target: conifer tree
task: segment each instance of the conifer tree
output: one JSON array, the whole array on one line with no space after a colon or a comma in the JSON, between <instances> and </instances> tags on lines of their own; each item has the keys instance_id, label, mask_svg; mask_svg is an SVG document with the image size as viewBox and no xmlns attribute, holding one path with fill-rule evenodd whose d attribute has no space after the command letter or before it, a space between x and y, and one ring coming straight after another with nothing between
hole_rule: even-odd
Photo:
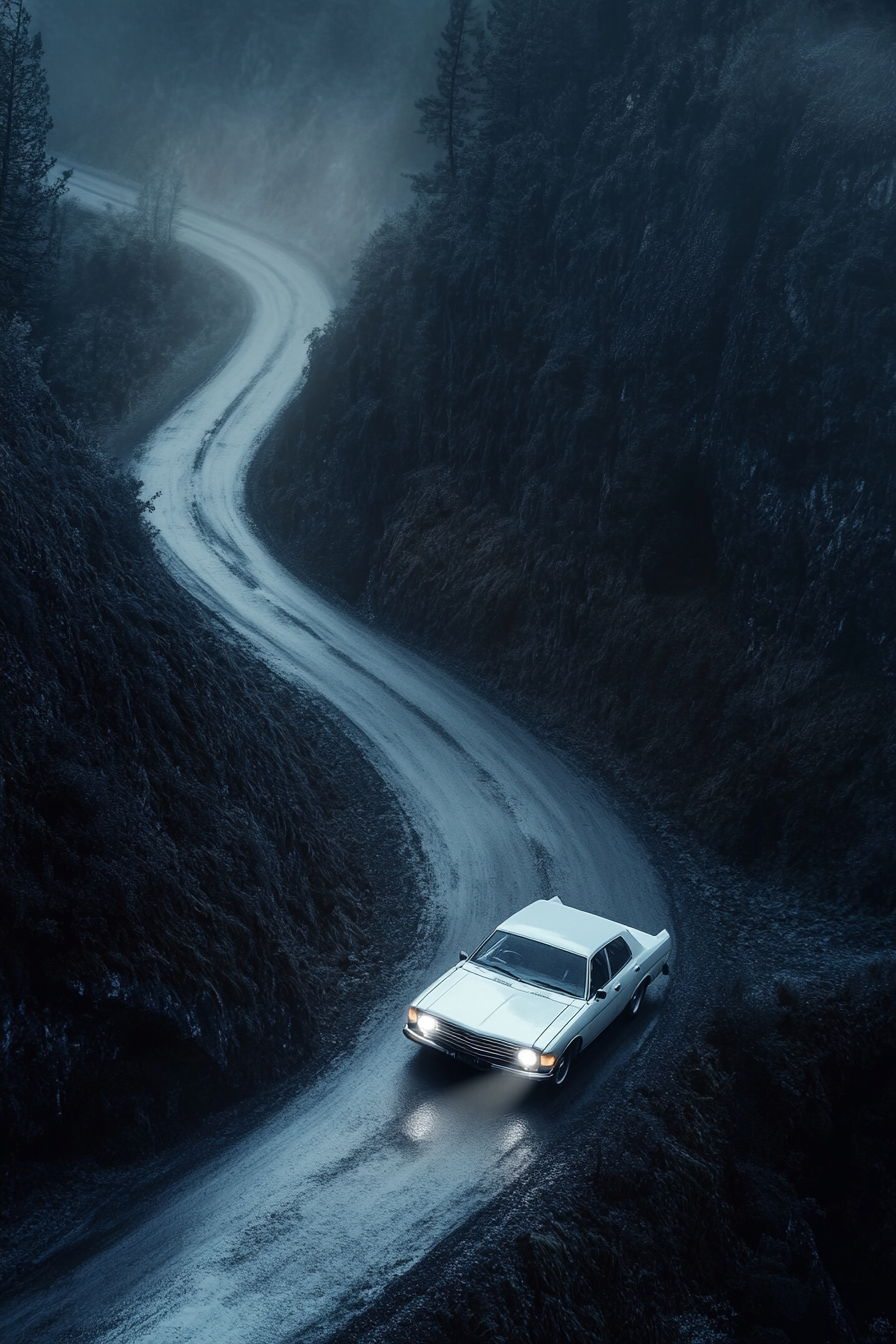
<instances>
[{"instance_id":1,"label":"conifer tree","mask_svg":"<svg viewBox=\"0 0 896 1344\"><path fill-rule=\"evenodd\" d=\"M29 36L30 16L21 0L0 0L0 308L5 309L26 304L49 254L55 205L65 188L68 171L51 182L47 179L56 161L47 156L46 140L52 124L49 112L49 92L42 62L43 53L41 35Z\"/></svg>"},{"instance_id":2,"label":"conifer tree","mask_svg":"<svg viewBox=\"0 0 896 1344\"><path fill-rule=\"evenodd\" d=\"M459 154L468 142L474 129L478 112L481 80L481 54L483 34L474 0L450 0L449 19L441 35L442 42L436 54L438 65L436 93L419 100L416 105L422 114L419 131L432 143L447 151L449 177L456 179Z\"/></svg>"}]
</instances>

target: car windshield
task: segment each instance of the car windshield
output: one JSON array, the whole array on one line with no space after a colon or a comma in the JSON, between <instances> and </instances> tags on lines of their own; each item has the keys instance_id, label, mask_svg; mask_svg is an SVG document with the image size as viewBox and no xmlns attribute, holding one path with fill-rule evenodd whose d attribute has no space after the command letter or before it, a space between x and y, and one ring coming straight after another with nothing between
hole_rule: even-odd
<instances>
[{"instance_id":1,"label":"car windshield","mask_svg":"<svg viewBox=\"0 0 896 1344\"><path fill-rule=\"evenodd\" d=\"M583 999L585 990L586 958L559 948L511 933L496 931L471 959L477 963L530 984L566 993Z\"/></svg>"}]
</instances>

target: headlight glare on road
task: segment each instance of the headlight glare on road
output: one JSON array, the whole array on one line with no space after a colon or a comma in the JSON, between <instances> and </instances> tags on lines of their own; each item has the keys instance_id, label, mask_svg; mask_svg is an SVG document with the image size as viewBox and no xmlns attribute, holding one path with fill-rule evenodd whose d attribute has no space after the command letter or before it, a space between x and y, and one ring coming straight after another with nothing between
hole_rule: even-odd
<instances>
[{"instance_id":1,"label":"headlight glare on road","mask_svg":"<svg viewBox=\"0 0 896 1344\"><path fill-rule=\"evenodd\" d=\"M422 1014L418 1016L417 1023L418 1028L424 1035L431 1035L437 1030L438 1024L435 1018L427 1014Z\"/></svg>"},{"instance_id":2,"label":"headlight glare on road","mask_svg":"<svg viewBox=\"0 0 896 1344\"><path fill-rule=\"evenodd\" d=\"M408 1010L407 1017L408 1023L412 1025L416 1024L418 1020L418 1009L412 1005Z\"/></svg>"},{"instance_id":3,"label":"headlight glare on road","mask_svg":"<svg viewBox=\"0 0 896 1344\"><path fill-rule=\"evenodd\" d=\"M517 1059L524 1068L531 1069L536 1067L539 1058L535 1051L529 1048L524 1048L518 1051Z\"/></svg>"}]
</instances>

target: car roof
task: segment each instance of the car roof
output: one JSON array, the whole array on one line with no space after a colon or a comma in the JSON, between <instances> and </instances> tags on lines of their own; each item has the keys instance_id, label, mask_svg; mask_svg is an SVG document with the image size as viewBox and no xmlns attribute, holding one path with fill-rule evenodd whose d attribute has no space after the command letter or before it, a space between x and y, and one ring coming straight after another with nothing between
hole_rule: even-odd
<instances>
[{"instance_id":1,"label":"car roof","mask_svg":"<svg viewBox=\"0 0 896 1344\"><path fill-rule=\"evenodd\" d=\"M587 956L599 949L612 937L628 932L627 927L609 919L564 905L557 899L533 902L500 924L498 929L528 937Z\"/></svg>"}]
</instances>

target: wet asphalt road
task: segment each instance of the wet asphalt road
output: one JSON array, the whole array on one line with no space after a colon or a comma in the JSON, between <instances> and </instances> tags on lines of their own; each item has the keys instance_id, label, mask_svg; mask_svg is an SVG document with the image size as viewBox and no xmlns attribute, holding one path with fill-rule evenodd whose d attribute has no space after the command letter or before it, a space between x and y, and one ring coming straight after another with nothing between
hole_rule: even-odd
<instances>
[{"instance_id":1,"label":"wet asphalt road","mask_svg":"<svg viewBox=\"0 0 896 1344\"><path fill-rule=\"evenodd\" d=\"M246 519L242 495L248 463L301 375L307 333L328 318L330 295L312 267L271 242L200 212L186 210L181 238L236 273L251 294L253 315L243 340L222 367L152 436L137 462L145 498L159 494L153 518L163 558L184 586L247 640L270 665L324 702L396 792L425 857L423 929L416 947L395 949L405 973L395 997L373 1004L368 1019L344 1022L342 1054L274 1114L116 1220L115 1235L71 1238L0 1311L0 1334L7 1344L29 1341L120 1341L125 1344L250 1344L325 1337L515 1180L534 1180L559 1135L567 1136L606 1097L628 1061L649 1039L657 1005L630 1024L617 1023L579 1062L578 1075L565 1090L500 1074L472 1075L421 1053L399 1033L407 1000L512 910L548 894L653 932L672 924L667 902L646 853L594 786L507 717L453 679L305 588L265 551ZM98 175L77 170L73 192L93 208L129 208L134 193Z\"/></svg>"}]
</instances>

